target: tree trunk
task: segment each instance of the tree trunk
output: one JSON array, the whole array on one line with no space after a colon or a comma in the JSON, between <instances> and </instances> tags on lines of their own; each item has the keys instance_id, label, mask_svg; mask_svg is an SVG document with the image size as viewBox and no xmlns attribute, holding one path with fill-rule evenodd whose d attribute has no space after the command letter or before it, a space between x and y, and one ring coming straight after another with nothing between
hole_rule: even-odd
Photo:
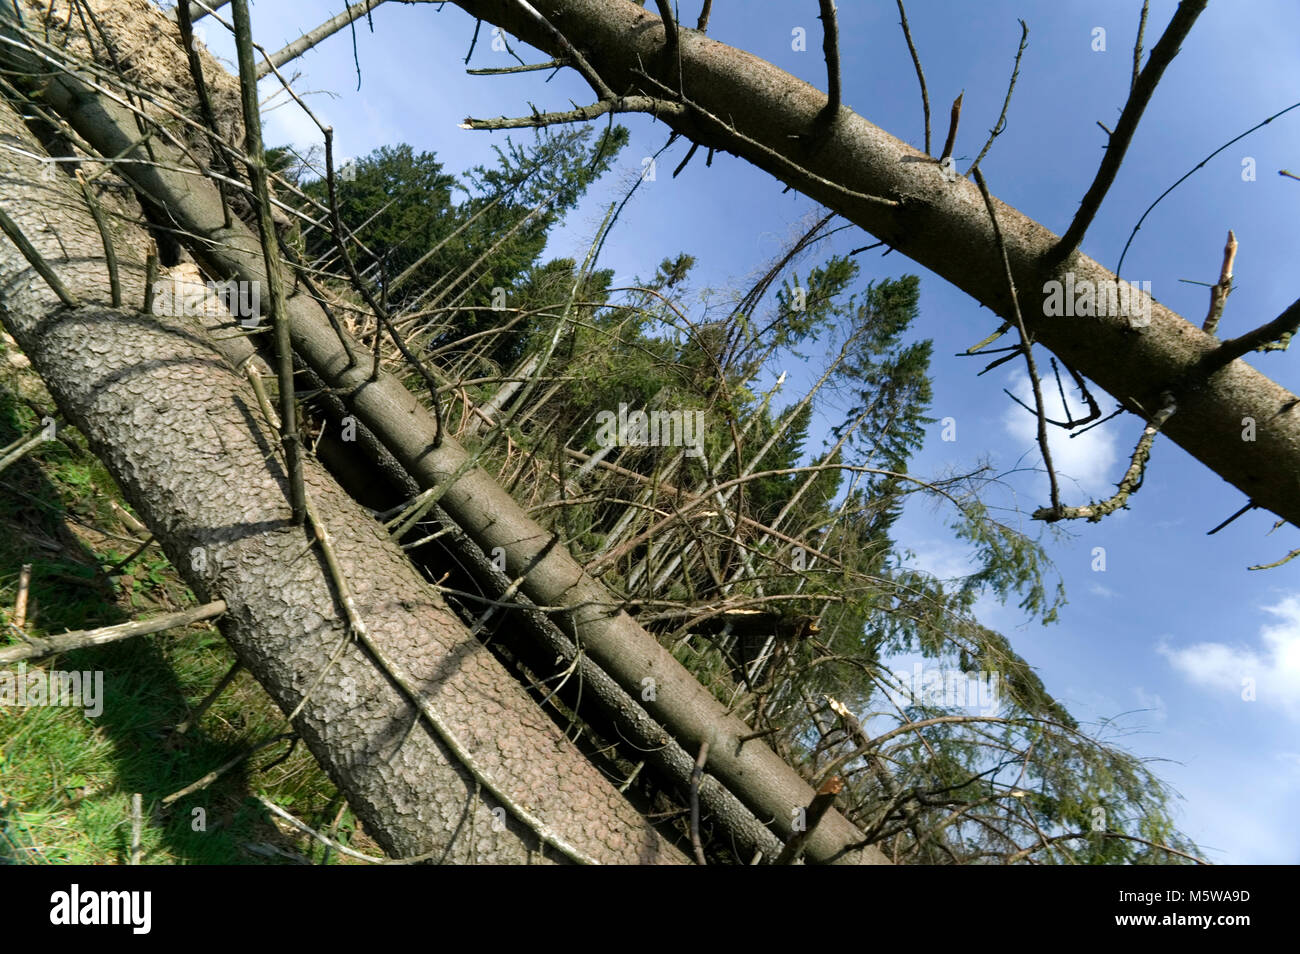
<instances>
[{"instance_id":1,"label":"tree trunk","mask_svg":"<svg viewBox=\"0 0 1300 954\"><path fill-rule=\"evenodd\" d=\"M654 110L660 120L698 143L739 155L818 201L956 285L1006 320L1015 320L1005 273L981 193L968 177L949 182L938 163L843 106L829 124L817 124L828 95L769 62L679 25L677 50L665 58L665 31L659 16L628 0L536 0L531 6L511 0L453 0L470 14L506 29L550 55L567 55L558 36L530 11L535 10L572 41L607 86L620 95L642 95L631 107L650 109L645 93L671 105L679 85L693 105ZM1054 268L1046 260L1059 236L996 198L995 207L1029 336L1111 394L1128 410L1148 417L1161 407L1164 390L1175 389L1178 409L1161 431L1259 505L1300 526L1300 398L1238 359L1207 377L1197 367L1218 345L1217 339L1152 299L1149 325L1137 326L1125 317L1048 317L1044 310L1044 283L1072 273L1075 282L1115 282L1115 274L1078 251ZM1254 424L1253 440L1243 435L1248 421Z\"/></svg>"},{"instance_id":2,"label":"tree trunk","mask_svg":"<svg viewBox=\"0 0 1300 954\"><path fill-rule=\"evenodd\" d=\"M183 319L142 314L133 307L143 300L142 233L130 225L115 226L125 306L111 308L101 237L74 181L62 173L42 178L41 147L12 109L0 106L0 136L29 154L0 149L0 203L80 305L63 305L11 241L0 241L0 318L34 364L68 420L81 430L200 600L224 599L229 608L220 626L238 655L285 713L298 706L348 632L322 559L305 528L290 526L285 477L273 437L245 380L228 366L198 326ZM678 862L685 860L621 797L450 611L383 531L313 460L304 474L309 494L322 516L373 644L417 685L441 719L442 729L433 729L371 656L352 640L292 724L382 847L396 857L426 853L445 860L509 863L574 859L615 863Z\"/></svg>"}]
</instances>

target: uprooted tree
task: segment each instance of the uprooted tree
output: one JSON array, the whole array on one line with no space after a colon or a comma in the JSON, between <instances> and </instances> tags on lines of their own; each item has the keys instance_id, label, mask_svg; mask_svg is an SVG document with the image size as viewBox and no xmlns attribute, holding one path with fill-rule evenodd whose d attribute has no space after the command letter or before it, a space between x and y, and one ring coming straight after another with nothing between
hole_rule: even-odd
<instances>
[{"instance_id":1,"label":"uprooted tree","mask_svg":"<svg viewBox=\"0 0 1300 954\"><path fill-rule=\"evenodd\" d=\"M514 182L491 182L460 224L404 268L431 267L475 226L493 239L480 256L461 246L435 301L390 295L398 278L366 244L365 221L344 221L329 129L318 184L271 179L257 127L255 81L376 4L363 3L256 67L246 3L233 4L243 85L192 42L188 7L173 22L145 0L95 0L61 11L21 2L0 10L6 149L0 152L6 242L0 248L3 319L72 423L85 434L200 599L224 601L223 632L388 852L469 860L682 861L688 851L733 859L839 861L928 860L1018 859L1073 843L1087 860L1183 857L1145 773L1086 738L1002 639L968 619L970 593L949 594L882 560L916 437L928 353L896 347L916 304L914 282L875 287L860 307L836 303L853 276L842 260L793 278L777 296L777 321L756 331L745 318L826 223L818 222L723 321L692 325L670 294L690 264L669 261L629 299L611 304L589 260L540 266L510 309L483 300L477 270L547 207L562 181L512 205ZM973 294L1028 342L1041 343L1281 518L1294 519L1300 448L1290 395L1236 358L1294 330L1296 305L1256 333L1223 343L1153 302L1149 325L1120 314L1056 323L1014 296L1058 276L1109 282L1115 277L1076 250L1157 79L1204 3L1184 3L1139 78L1094 187L1064 240L999 202L944 160L919 153L839 105L833 4L823 3L830 96L704 35L629 2L465 0L458 5L579 70L599 98L592 107L513 120L466 120L474 128L539 126L649 111L698 144L745 157ZM797 467L811 397L777 416L746 390L763 358L835 316L851 327L833 373L861 388L860 412L813 467ZM911 646L1007 673L1012 703L1000 716L953 717L915 705L875 738L854 715L882 687L871 671L878 652ZM688 459L607 458L611 446L587 444L591 413L630 393L650 407L670 385L635 371L638 354L685 370L671 388L677 406L710 408L729 432ZM989 555L983 579L1005 594L1027 585L1026 607L1050 615L1026 546L950 483L926 488L955 501L960 533ZM157 306L154 243L166 243L210 278L265 288L266 326L248 321L193 278L170 285L187 307ZM692 816L689 824L653 825L596 768L619 738ZM439 535L483 598L469 624L420 573L441 569L403 534ZM323 429L317 453L372 511L394 503L390 535L302 447L294 392L309 392ZM566 388L588 357L624 348L632 374ZM578 749L533 700L555 697L603 743ZM1119 798L1135 817L1090 841L1089 813L1104 798ZM684 346L653 333L645 316L688 328ZM278 414L261 388L263 360L277 370ZM456 341L454 320L472 313L480 342ZM886 451L852 458L860 432ZM1239 441L1242 416L1257 420L1256 442ZM596 702L579 712L571 681ZM1045 517L1072 516L1055 495Z\"/></svg>"}]
</instances>

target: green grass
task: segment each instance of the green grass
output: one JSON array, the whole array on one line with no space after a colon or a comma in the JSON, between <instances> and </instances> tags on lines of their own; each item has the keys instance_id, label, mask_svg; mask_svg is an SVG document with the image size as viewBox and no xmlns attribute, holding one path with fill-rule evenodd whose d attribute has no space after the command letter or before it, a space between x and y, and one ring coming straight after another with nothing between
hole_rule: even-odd
<instances>
[{"instance_id":1,"label":"green grass","mask_svg":"<svg viewBox=\"0 0 1300 954\"><path fill-rule=\"evenodd\" d=\"M99 718L89 719L80 708L0 706L0 863L120 864L128 861L131 837L131 795L140 792L144 802L143 863L218 864L320 862L328 857L321 844L285 831L252 796L262 793L318 830L330 830L337 819L339 839L369 854L382 854L358 827L336 789L301 745L283 762L287 741L260 751L205 788L163 810L161 800L262 741L289 730L283 716L251 676L243 671L197 724L181 737L173 732L235 662L233 654L214 626L199 625L66 654L27 668L103 671L104 707ZM33 565L26 633L42 636L112 624L191 606L196 602L158 548L150 546L124 567L113 569L137 549L138 539L113 505L129 510L112 478L70 427L0 474L0 646L19 641L9 624L22 564ZM12 362L13 349L0 344L0 447L35 430L54 404L33 373ZM329 863L350 863L330 852Z\"/></svg>"}]
</instances>

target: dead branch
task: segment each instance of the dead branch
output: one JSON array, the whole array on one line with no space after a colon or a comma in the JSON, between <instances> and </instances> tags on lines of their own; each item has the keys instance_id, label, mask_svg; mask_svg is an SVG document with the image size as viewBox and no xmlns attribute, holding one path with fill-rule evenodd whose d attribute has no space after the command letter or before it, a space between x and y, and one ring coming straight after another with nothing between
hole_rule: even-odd
<instances>
[{"instance_id":1,"label":"dead branch","mask_svg":"<svg viewBox=\"0 0 1300 954\"><path fill-rule=\"evenodd\" d=\"M1180 46L1209 0L1182 0L1164 33L1154 48L1132 89L1110 141L1093 183L1083 198L1071 224L1049 254L1049 261L1054 264L1062 262L1077 249L1117 174L1142 115L1168 65L1176 55Z\"/></svg>"},{"instance_id":2,"label":"dead branch","mask_svg":"<svg viewBox=\"0 0 1300 954\"><path fill-rule=\"evenodd\" d=\"M28 636L29 644L0 650L0 666L32 659L40 659L82 648L101 645L138 636L151 634L190 625L195 622L213 618L225 612L227 607L225 601L217 600L188 610L167 614L148 620L136 621L90 630L76 631L49 637Z\"/></svg>"}]
</instances>

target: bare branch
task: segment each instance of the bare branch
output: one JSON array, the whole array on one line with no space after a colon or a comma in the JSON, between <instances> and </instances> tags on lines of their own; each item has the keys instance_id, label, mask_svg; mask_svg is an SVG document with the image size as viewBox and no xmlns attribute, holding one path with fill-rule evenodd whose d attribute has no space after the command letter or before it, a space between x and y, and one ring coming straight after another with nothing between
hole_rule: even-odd
<instances>
[{"instance_id":1,"label":"bare branch","mask_svg":"<svg viewBox=\"0 0 1300 954\"><path fill-rule=\"evenodd\" d=\"M599 101L593 104L562 112L534 113L529 117L486 119L467 118L460 124L460 128L476 130L491 130L521 128L539 128L547 126L589 121L604 115L632 112L642 112L657 116L683 114L684 110L681 105L653 97L641 96L631 96Z\"/></svg>"},{"instance_id":2,"label":"bare branch","mask_svg":"<svg viewBox=\"0 0 1300 954\"><path fill-rule=\"evenodd\" d=\"M1140 74L1145 28L1149 12L1149 0L1144 0L1141 12L1138 30L1134 48L1130 95L1136 88Z\"/></svg>"},{"instance_id":3,"label":"bare branch","mask_svg":"<svg viewBox=\"0 0 1300 954\"><path fill-rule=\"evenodd\" d=\"M1084 519L1095 522L1126 505L1129 498L1141 487L1152 444L1162 426L1176 412L1176 401L1171 393L1165 392L1163 405L1152 417L1142 434L1131 458L1130 465L1113 496L1102 502L1076 507L1041 508L1033 513L1033 518L1050 522L1062 519Z\"/></svg>"},{"instance_id":4,"label":"bare branch","mask_svg":"<svg viewBox=\"0 0 1300 954\"><path fill-rule=\"evenodd\" d=\"M471 75L500 75L556 69L572 65L566 60L557 58L543 63L504 67L467 69L466 74Z\"/></svg>"},{"instance_id":5,"label":"bare branch","mask_svg":"<svg viewBox=\"0 0 1300 954\"><path fill-rule=\"evenodd\" d=\"M1207 376L1222 368L1232 361L1251 351L1266 348L1270 343L1289 339L1300 327L1300 299L1296 300L1275 319L1239 337L1225 341L1198 364L1197 371Z\"/></svg>"},{"instance_id":6,"label":"bare branch","mask_svg":"<svg viewBox=\"0 0 1300 954\"><path fill-rule=\"evenodd\" d=\"M796 831L775 861L774 865L786 865L795 864L803 854L804 844L826 813L834 804L836 797L843 789L843 780L836 776L827 780L818 790L813 800L804 812L803 827Z\"/></svg>"},{"instance_id":7,"label":"bare branch","mask_svg":"<svg viewBox=\"0 0 1300 954\"><path fill-rule=\"evenodd\" d=\"M186 8L190 20L195 22L207 15L227 5L231 0L215 0L211 5L196 2L178 3L176 8L168 14L174 18L179 18L182 5Z\"/></svg>"},{"instance_id":8,"label":"bare branch","mask_svg":"<svg viewBox=\"0 0 1300 954\"><path fill-rule=\"evenodd\" d=\"M692 846L695 858L698 864L703 865L707 864L699 834L700 808L699 789L710 745L707 739L701 743L691 778L690 801L690 830Z\"/></svg>"},{"instance_id":9,"label":"bare branch","mask_svg":"<svg viewBox=\"0 0 1300 954\"><path fill-rule=\"evenodd\" d=\"M23 233L16 223L0 208L0 229L20 251L23 256L46 283L64 305L71 307L79 307L79 301L66 287Z\"/></svg>"},{"instance_id":10,"label":"bare branch","mask_svg":"<svg viewBox=\"0 0 1300 954\"><path fill-rule=\"evenodd\" d=\"M1128 250L1146 218L1160 202L1180 185L1222 151L1281 116L1299 107L1300 102L1297 102L1273 114L1217 148L1171 185L1146 209L1129 235L1115 270L1116 278L1119 275Z\"/></svg>"},{"instance_id":11,"label":"bare branch","mask_svg":"<svg viewBox=\"0 0 1300 954\"><path fill-rule=\"evenodd\" d=\"M833 123L841 105L841 76L837 20L834 0L819 0L820 8L819 18L823 25L823 47L828 79L828 101L818 121L821 124L829 125Z\"/></svg>"},{"instance_id":12,"label":"bare branch","mask_svg":"<svg viewBox=\"0 0 1300 954\"><path fill-rule=\"evenodd\" d=\"M280 67L295 59L327 38L362 17L367 15L385 0L357 0L343 12L322 23L269 56L269 64L265 62L257 64L256 75L260 80L270 73L272 66Z\"/></svg>"},{"instance_id":13,"label":"bare branch","mask_svg":"<svg viewBox=\"0 0 1300 954\"><path fill-rule=\"evenodd\" d=\"M997 136L1003 132L1006 122L1006 116L1018 76L1022 56L1027 46L1028 28L1024 20L1020 20L1022 34L1014 63L1013 70L1000 115L995 125L990 131L990 135L971 167L964 174L969 177L988 152Z\"/></svg>"},{"instance_id":14,"label":"bare branch","mask_svg":"<svg viewBox=\"0 0 1300 954\"><path fill-rule=\"evenodd\" d=\"M1300 548L1292 551L1280 559L1271 563L1251 566L1247 568L1252 571L1276 568L1285 564L1300 555Z\"/></svg>"},{"instance_id":15,"label":"bare branch","mask_svg":"<svg viewBox=\"0 0 1300 954\"><path fill-rule=\"evenodd\" d=\"M270 203L265 155L262 142L260 113L252 41L251 23L247 0L233 0L233 15L240 76L240 84L245 132L245 149L250 179L257 199L259 230L267 279L267 302L274 333L281 422L280 438L284 451L293 524L302 524L306 518L306 501L303 473L301 441L298 430L289 317L284 305L278 237Z\"/></svg>"},{"instance_id":16,"label":"bare branch","mask_svg":"<svg viewBox=\"0 0 1300 954\"><path fill-rule=\"evenodd\" d=\"M670 0L655 0L665 32L665 50L670 54L675 51L678 43L678 29Z\"/></svg>"},{"instance_id":17,"label":"bare branch","mask_svg":"<svg viewBox=\"0 0 1300 954\"><path fill-rule=\"evenodd\" d=\"M82 648L101 645L142 635L147 635L185 626L221 615L227 609L225 601L218 600L187 610L163 615L149 620L134 621L91 630L81 630L48 637L28 636L29 644L0 650L0 666L31 659L40 659Z\"/></svg>"},{"instance_id":18,"label":"bare branch","mask_svg":"<svg viewBox=\"0 0 1300 954\"><path fill-rule=\"evenodd\" d=\"M1222 315L1223 309L1232 287L1233 268L1238 245L1234 232L1229 229L1219 280L1211 289L1211 300L1208 314L1203 323L1203 330L1210 334L1215 334Z\"/></svg>"},{"instance_id":19,"label":"bare branch","mask_svg":"<svg viewBox=\"0 0 1300 954\"><path fill-rule=\"evenodd\" d=\"M959 124L962 103L964 95L964 90L954 101L951 108L949 128L943 151L940 157L941 163L952 155Z\"/></svg>"},{"instance_id":20,"label":"bare branch","mask_svg":"<svg viewBox=\"0 0 1300 954\"><path fill-rule=\"evenodd\" d=\"M577 51L567 37L550 23L528 0L514 0L522 8L550 34L560 48L564 56L584 78L602 100L611 100L616 98L613 92L581 53ZM665 30L671 20L670 16L665 22ZM675 22L672 27L675 32Z\"/></svg>"},{"instance_id":21,"label":"bare branch","mask_svg":"<svg viewBox=\"0 0 1300 954\"><path fill-rule=\"evenodd\" d=\"M1019 331L1035 401L1039 446L1049 478L1051 505L1052 512L1061 512L1059 489L1051 457L1046 427L1047 423L1040 382L1032 352L1032 341L1027 332L1019 305L1016 289L1005 244L983 173L977 167L974 174L992 224L996 243L1003 263L1011 300L1016 327Z\"/></svg>"},{"instance_id":22,"label":"bare branch","mask_svg":"<svg viewBox=\"0 0 1300 954\"><path fill-rule=\"evenodd\" d=\"M713 0L704 0L698 20L696 29L701 32L706 32L711 12Z\"/></svg>"},{"instance_id":23,"label":"bare branch","mask_svg":"<svg viewBox=\"0 0 1300 954\"><path fill-rule=\"evenodd\" d=\"M930 106L926 82L920 59L911 35L909 26L902 0L896 0L901 20L901 25L907 45L913 61L920 87L923 105L924 123L924 150L927 155L931 154L931 129Z\"/></svg>"},{"instance_id":24,"label":"bare branch","mask_svg":"<svg viewBox=\"0 0 1300 954\"><path fill-rule=\"evenodd\" d=\"M1176 55L1180 46L1209 0L1182 0L1169 25L1155 47L1132 89L1094 180L1084 197L1069 228L1049 254L1049 263L1058 264L1076 250L1115 178L1143 113L1168 65Z\"/></svg>"}]
</instances>

